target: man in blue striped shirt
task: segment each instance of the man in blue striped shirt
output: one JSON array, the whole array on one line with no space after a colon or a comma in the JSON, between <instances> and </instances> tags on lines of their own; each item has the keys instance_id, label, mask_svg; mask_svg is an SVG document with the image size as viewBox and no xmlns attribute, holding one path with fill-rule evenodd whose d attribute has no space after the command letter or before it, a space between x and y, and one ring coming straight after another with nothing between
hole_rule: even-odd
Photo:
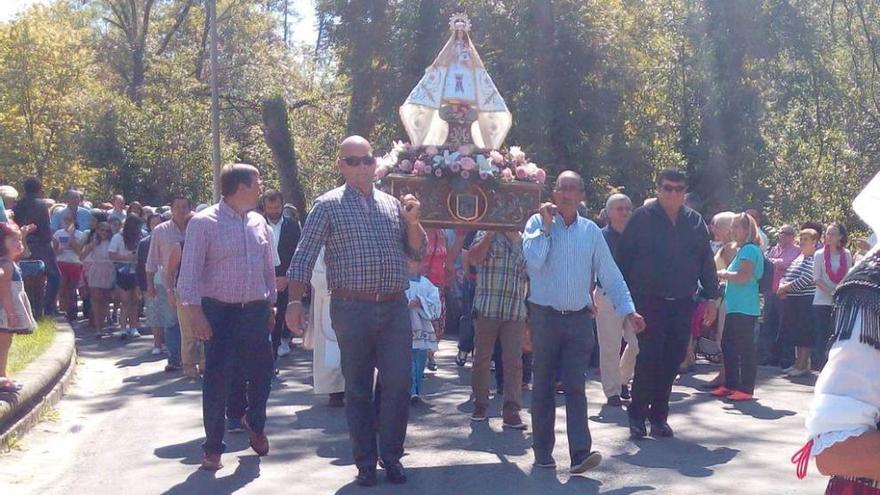
<instances>
[{"instance_id":1,"label":"man in blue striped shirt","mask_svg":"<svg viewBox=\"0 0 880 495\"><path fill-rule=\"evenodd\" d=\"M530 280L529 310L534 352L532 405L533 445L536 466L552 468L556 465L552 455L555 439L555 398L554 387L557 370L561 369L566 399L567 430L572 474L580 474L600 464L601 454L591 450L591 438L587 422L587 405L585 393L585 377L588 359L595 344L592 331L593 303L590 295L593 281L597 277L617 311L638 332L644 328L644 320L636 311L628 289L599 228L595 223L578 215L577 206L585 197L584 183L580 175L572 171L564 171L557 179L553 194L553 203L545 203L537 214L529 219L523 235L523 251Z\"/></svg>"}]
</instances>

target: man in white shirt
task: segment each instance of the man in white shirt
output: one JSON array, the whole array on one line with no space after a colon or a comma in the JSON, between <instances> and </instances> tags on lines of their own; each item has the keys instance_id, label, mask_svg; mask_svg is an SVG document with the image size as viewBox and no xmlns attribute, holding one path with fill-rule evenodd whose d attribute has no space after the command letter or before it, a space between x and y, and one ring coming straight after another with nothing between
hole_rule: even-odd
<instances>
[{"instance_id":1,"label":"man in white shirt","mask_svg":"<svg viewBox=\"0 0 880 495\"><path fill-rule=\"evenodd\" d=\"M284 202L282 192L272 189L264 193L261 200L262 210L268 224L273 234L273 251L276 273L276 286L278 293L276 301L276 323L272 333L273 348L275 358L281 357L291 352L290 344L291 338L290 330L286 328L284 317L288 302L287 279L286 274L301 234L300 226L295 220L283 215Z\"/></svg>"}]
</instances>

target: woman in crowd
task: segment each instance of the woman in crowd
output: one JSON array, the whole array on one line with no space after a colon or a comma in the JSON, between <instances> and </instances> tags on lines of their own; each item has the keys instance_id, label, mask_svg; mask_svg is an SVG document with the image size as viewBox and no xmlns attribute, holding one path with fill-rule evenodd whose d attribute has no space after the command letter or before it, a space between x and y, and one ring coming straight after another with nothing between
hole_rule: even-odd
<instances>
[{"instance_id":1,"label":"woman in crowd","mask_svg":"<svg viewBox=\"0 0 880 495\"><path fill-rule=\"evenodd\" d=\"M77 311L76 302L76 292L82 277L82 263L80 259L81 250L85 235L78 227L74 213L68 209L63 216L63 228L56 231L53 235L53 244L57 263L61 276L59 291L59 302L61 310L66 312L69 321L75 320Z\"/></svg>"},{"instance_id":2,"label":"woman in crowd","mask_svg":"<svg viewBox=\"0 0 880 495\"><path fill-rule=\"evenodd\" d=\"M763 274L764 265L756 221L749 215L742 213L735 216L732 225L732 237L738 248L735 256L726 269L718 270L718 279L726 282L724 298L726 316L722 344L725 374L725 384L712 391L712 395L736 401L749 400L753 398L757 365L756 361L755 326L761 311L758 282Z\"/></svg>"},{"instance_id":3,"label":"woman in crowd","mask_svg":"<svg viewBox=\"0 0 880 495\"><path fill-rule=\"evenodd\" d=\"M445 289L448 284L447 253L447 235L443 229L433 228L426 230L428 240L426 253L422 259L423 272L431 283L439 289L441 301L441 313L440 318L434 321L435 334L438 341L442 339L445 332L447 304L445 294ZM432 371L437 371L437 366L434 357L434 351L428 351L427 368Z\"/></svg>"},{"instance_id":4,"label":"woman in crowd","mask_svg":"<svg viewBox=\"0 0 880 495\"><path fill-rule=\"evenodd\" d=\"M140 292L137 285L136 271L137 265L137 256L136 251L141 238L142 221L138 216L129 215L126 219L121 232L113 236L109 249L109 255L114 264L116 279L116 298L122 305L119 321L121 329L120 334L124 337L139 337L140 335L137 329L139 321Z\"/></svg>"},{"instance_id":5,"label":"woman in crowd","mask_svg":"<svg viewBox=\"0 0 880 495\"><path fill-rule=\"evenodd\" d=\"M137 201L133 201L129 206L127 212L127 216L135 216L143 220L144 218L144 209L141 203Z\"/></svg>"},{"instance_id":6,"label":"woman in crowd","mask_svg":"<svg viewBox=\"0 0 880 495\"><path fill-rule=\"evenodd\" d=\"M716 270L725 270L733 260L737 252L737 248L732 236L732 226L736 213L725 211L716 214L713 218L710 227L713 239L710 243L715 254L714 258ZM726 313L726 308L723 298L718 311L716 341L720 346L722 342ZM725 382L725 369L724 364L722 360L720 372L714 379L702 386L706 388L713 389L723 386ZM695 357L692 347L689 351L686 363L687 368L694 365ZM695 337L691 336L691 342L695 342ZM721 284L726 283L722 279Z\"/></svg>"},{"instance_id":7,"label":"woman in crowd","mask_svg":"<svg viewBox=\"0 0 880 495\"><path fill-rule=\"evenodd\" d=\"M103 336L103 331L108 312L111 294L114 283L114 266L109 254L112 232L109 222L103 221L97 224L81 254L82 259L89 264L87 275L91 305L91 324L95 330L98 337Z\"/></svg>"},{"instance_id":8,"label":"woman in crowd","mask_svg":"<svg viewBox=\"0 0 880 495\"><path fill-rule=\"evenodd\" d=\"M848 242L848 232L844 225L838 222L832 222L825 231L824 246L816 251L814 258L813 270L816 289L813 301L813 310L815 321L815 344L812 354L812 369L821 371L827 360L827 344L831 335L832 319L831 315L834 291L853 265L853 258L846 246Z\"/></svg>"},{"instance_id":9,"label":"woman in crowd","mask_svg":"<svg viewBox=\"0 0 880 495\"><path fill-rule=\"evenodd\" d=\"M785 370L786 376L795 377L810 373L810 356L815 340L812 304L816 288L813 276L813 264L819 238L818 232L812 229L805 229L800 232L800 246L803 253L795 259L789 267L779 285L777 294L782 301L783 306L782 329L783 339L796 348L796 359L793 366Z\"/></svg>"}]
</instances>

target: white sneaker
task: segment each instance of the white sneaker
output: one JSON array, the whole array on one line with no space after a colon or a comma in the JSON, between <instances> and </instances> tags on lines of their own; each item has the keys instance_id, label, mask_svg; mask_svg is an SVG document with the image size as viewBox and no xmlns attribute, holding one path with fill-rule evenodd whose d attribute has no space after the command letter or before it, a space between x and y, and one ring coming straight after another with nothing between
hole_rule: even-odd
<instances>
[{"instance_id":1,"label":"white sneaker","mask_svg":"<svg viewBox=\"0 0 880 495\"><path fill-rule=\"evenodd\" d=\"M156 347L154 346L151 351L151 355L159 355L163 352L162 351L160 347Z\"/></svg>"},{"instance_id":2,"label":"white sneaker","mask_svg":"<svg viewBox=\"0 0 880 495\"><path fill-rule=\"evenodd\" d=\"M132 338L136 338L141 336L137 329L133 327L127 329L127 336Z\"/></svg>"},{"instance_id":3,"label":"white sneaker","mask_svg":"<svg viewBox=\"0 0 880 495\"><path fill-rule=\"evenodd\" d=\"M291 352L290 346L286 340L282 340L279 346L278 351L278 357L282 357L290 354Z\"/></svg>"},{"instance_id":4,"label":"white sneaker","mask_svg":"<svg viewBox=\"0 0 880 495\"><path fill-rule=\"evenodd\" d=\"M805 375L810 373L810 369L800 369L796 368L786 373L790 377L797 377Z\"/></svg>"}]
</instances>

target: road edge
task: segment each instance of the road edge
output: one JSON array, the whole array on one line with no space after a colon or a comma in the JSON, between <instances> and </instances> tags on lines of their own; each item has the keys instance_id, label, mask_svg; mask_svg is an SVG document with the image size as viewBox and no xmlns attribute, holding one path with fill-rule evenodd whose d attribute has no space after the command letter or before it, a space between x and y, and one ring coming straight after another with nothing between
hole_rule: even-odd
<instances>
[{"instance_id":1,"label":"road edge","mask_svg":"<svg viewBox=\"0 0 880 495\"><path fill-rule=\"evenodd\" d=\"M40 422L43 415L61 400L71 383L76 367L76 357L75 334L69 323L62 318L56 318L56 337L46 351L17 374L15 379L24 385L18 394L18 400L13 403L0 400L0 452L5 452L14 446L19 439Z\"/></svg>"}]
</instances>

